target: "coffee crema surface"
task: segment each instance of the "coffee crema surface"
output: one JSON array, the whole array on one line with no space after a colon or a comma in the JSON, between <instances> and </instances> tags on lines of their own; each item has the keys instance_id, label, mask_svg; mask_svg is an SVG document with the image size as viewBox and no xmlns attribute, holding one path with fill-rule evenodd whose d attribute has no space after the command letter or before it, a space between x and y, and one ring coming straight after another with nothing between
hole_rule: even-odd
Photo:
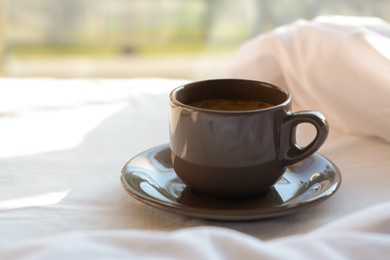
<instances>
[{"instance_id":1,"label":"coffee crema surface","mask_svg":"<svg viewBox=\"0 0 390 260\"><path fill-rule=\"evenodd\" d=\"M206 99L208 100L203 100L199 101L189 104L191 106L199 108L215 110L232 111L236 111L255 110L262 109L270 107L272 107L272 105L268 103L256 100L234 99Z\"/></svg>"}]
</instances>

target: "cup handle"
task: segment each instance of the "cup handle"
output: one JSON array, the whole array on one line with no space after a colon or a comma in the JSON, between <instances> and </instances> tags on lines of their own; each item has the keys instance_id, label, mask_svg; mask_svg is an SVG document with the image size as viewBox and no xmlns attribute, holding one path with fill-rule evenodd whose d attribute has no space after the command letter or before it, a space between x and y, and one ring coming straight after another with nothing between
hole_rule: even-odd
<instances>
[{"instance_id":1,"label":"cup handle","mask_svg":"<svg viewBox=\"0 0 390 260\"><path fill-rule=\"evenodd\" d=\"M311 155L318 150L325 141L328 135L329 127L327 122L324 116L320 113L316 111L301 111L299 112L295 112L286 117L282 124L281 135L281 163L286 166L293 164L302 160L306 158ZM306 146L302 148L296 142L296 127L302 123L308 123L313 125L316 129L316 135L314 139Z\"/></svg>"}]
</instances>

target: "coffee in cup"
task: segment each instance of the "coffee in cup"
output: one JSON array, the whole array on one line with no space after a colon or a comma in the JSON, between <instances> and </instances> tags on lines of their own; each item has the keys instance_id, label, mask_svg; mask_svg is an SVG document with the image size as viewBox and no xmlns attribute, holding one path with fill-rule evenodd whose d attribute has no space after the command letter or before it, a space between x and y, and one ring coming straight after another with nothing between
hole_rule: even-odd
<instances>
[{"instance_id":1,"label":"coffee in cup","mask_svg":"<svg viewBox=\"0 0 390 260\"><path fill-rule=\"evenodd\" d=\"M192 191L206 196L220 198L239 198L260 195L266 193L275 184L285 171L286 167L302 160L316 152L328 137L328 125L323 115L315 111L291 112L291 95L286 89L266 82L238 79L216 79L190 83L179 87L173 90L170 95L170 146L173 167L177 175ZM300 123L309 123L315 127L317 133L313 140L305 147L300 147L296 142L295 130Z\"/></svg>"},{"instance_id":2,"label":"coffee in cup","mask_svg":"<svg viewBox=\"0 0 390 260\"><path fill-rule=\"evenodd\" d=\"M234 111L249 110L253 110L266 108L272 106L270 104L257 100L231 99L206 99L189 104L189 105L194 107L207 109L218 110Z\"/></svg>"}]
</instances>

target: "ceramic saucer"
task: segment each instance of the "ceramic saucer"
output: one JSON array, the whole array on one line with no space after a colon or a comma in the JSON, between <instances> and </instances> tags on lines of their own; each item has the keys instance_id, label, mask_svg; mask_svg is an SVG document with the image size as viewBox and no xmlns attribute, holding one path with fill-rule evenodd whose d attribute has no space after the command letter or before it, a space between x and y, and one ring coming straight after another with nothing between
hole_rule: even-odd
<instances>
[{"instance_id":1,"label":"ceramic saucer","mask_svg":"<svg viewBox=\"0 0 390 260\"><path fill-rule=\"evenodd\" d=\"M169 144L154 147L139 154L126 163L122 170L121 181L123 186L128 193L145 204L164 210L195 217L218 220L253 220L274 217L289 214L321 202L330 197L337 191L341 182L341 174L333 163L321 155L317 153L298 163L287 168L286 172L282 177L271 189L267 195L247 199L233 200L221 200L204 197L193 192L182 183L172 168Z\"/></svg>"}]
</instances>

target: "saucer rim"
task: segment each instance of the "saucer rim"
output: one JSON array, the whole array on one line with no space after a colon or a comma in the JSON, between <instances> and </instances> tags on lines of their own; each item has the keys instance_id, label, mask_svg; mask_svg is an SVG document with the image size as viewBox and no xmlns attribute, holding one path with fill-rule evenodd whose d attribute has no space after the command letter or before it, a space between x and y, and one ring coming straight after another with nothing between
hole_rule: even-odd
<instances>
[{"instance_id":1,"label":"saucer rim","mask_svg":"<svg viewBox=\"0 0 390 260\"><path fill-rule=\"evenodd\" d=\"M139 201L147 205L166 211L188 216L211 220L232 221L244 221L264 219L278 217L295 213L296 212L320 203L330 198L337 192L341 185L342 179L341 173L337 166L330 160L328 158L317 152L313 154L321 157L330 163L334 169L335 174L335 178L330 187L319 194L316 197L306 201L302 201L295 204L264 208L259 213L259 208L245 209L245 211L228 209L209 209L193 207L177 202L167 202L156 198L152 196L148 196L139 192L125 181L125 168L133 159L148 151L155 150L160 150L169 148L169 144L166 143L149 148L139 153L126 162L122 169L120 179L121 185L127 193ZM177 175L173 169L173 173L177 176Z\"/></svg>"}]
</instances>

